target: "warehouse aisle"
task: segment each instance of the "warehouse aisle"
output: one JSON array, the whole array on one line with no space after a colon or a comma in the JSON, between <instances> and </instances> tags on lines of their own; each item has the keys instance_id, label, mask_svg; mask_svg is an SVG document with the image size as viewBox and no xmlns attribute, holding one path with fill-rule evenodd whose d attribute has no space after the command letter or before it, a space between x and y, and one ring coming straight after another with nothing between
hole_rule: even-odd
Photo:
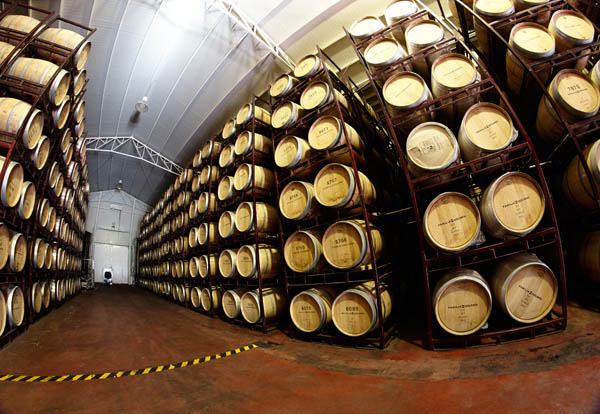
<instances>
[{"instance_id":1,"label":"warehouse aisle","mask_svg":"<svg viewBox=\"0 0 600 414\"><path fill-rule=\"evenodd\" d=\"M385 352L341 348L293 341L280 333L264 336L182 308L140 289L117 286L110 288L101 286L93 293L83 293L42 319L0 352L0 374L54 375L129 370L181 361L222 352L258 341L268 341L279 344L267 349L257 349L203 364L157 373L105 380L38 383L0 383L0 413L73 413L236 412L326 412L433 412L437 413L470 412L500 413L515 412L553 413L600 413L600 315L571 307L569 327L566 333L502 346L444 352L430 352L408 342L396 340Z\"/></svg>"}]
</instances>

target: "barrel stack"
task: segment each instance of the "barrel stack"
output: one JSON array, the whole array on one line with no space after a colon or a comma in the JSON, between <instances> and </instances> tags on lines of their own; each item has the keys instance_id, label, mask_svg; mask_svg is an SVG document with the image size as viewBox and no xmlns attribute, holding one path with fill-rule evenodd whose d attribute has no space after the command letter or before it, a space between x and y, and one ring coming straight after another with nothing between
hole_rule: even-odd
<instances>
[{"instance_id":1,"label":"barrel stack","mask_svg":"<svg viewBox=\"0 0 600 414\"><path fill-rule=\"evenodd\" d=\"M524 121L551 183L567 259L566 264L569 275L569 290L581 303L596 309L600 292L600 273L591 266L590 258L600 253L596 244L592 242L600 224L600 166L597 156L599 142L597 134L600 104L600 67L597 63L600 52L600 29L590 18L593 14L587 9L578 10L571 1L553 0L540 5L517 2L515 11L509 15L482 19L480 12L457 0L458 14L475 21L479 28L476 39L486 38L496 46L486 51L480 48L487 43L475 42L469 45L488 57L488 62L502 60L500 64L491 67L501 86L505 87L513 104L524 117ZM500 38L492 31L491 26L501 34ZM495 7L495 2L488 2L490 7Z\"/></svg>"},{"instance_id":2,"label":"barrel stack","mask_svg":"<svg viewBox=\"0 0 600 414\"><path fill-rule=\"evenodd\" d=\"M367 35L360 35L349 31L348 36L370 80L370 84L384 110L385 127L398 152L412 203L420 251L425 303L425 346L432 349L503 341L517 337L534 336L542 331L564 329L566 325L566 284L559 233L547 182L532 142L509 102L492 77L469 49L444 22L420 1L416 0L413 13L398 19L392 19ZM477 20L474 25L478 36L481 29ZM396 34L403 29L403 40ZM382 43L388 46L377 50Z\"/></svg>"},{"instance_id":3,"label":"barrel stack","mask_svg":"<svg viewBox=\"0 0 600 414\"><path fill-rule=\"evenodd\" d=\"M354 93L355 85L342 82L331 69L337 66L319 48L316 53L302 58L293 72L279 76L270 87L273 131L272 141L276 167L275 172L280 220L281 247L285 263L284 272L290 305L289 309L294 335L307 340L327 339L342 342L367 343L383 347L387 340L390 323L386 323L392 310L391 257L394 247L394 238L385 234L388 222L379 214L388 210L393 203L381 180L384 175L395 181L394 172L399 170L384 143L388 142L372 111ZM360 27L367 27L372 23L367 21Z\"/></svg>"},{"instance_id":4,"label":"barrel stack","mask_svg":"<svg viewBox=\"0 0 600 414\"><path fill-rule=\"evenodd\" d=\"M0 179L1 185L0 220L0 241L3 253L0 259L0 345L6 343L43 315L77 293L81 287L79 275L82 269L83 245L89 193L84 124L85 65L91 46L89 39L95 30L61 18L54 13L36 9L37 16L42 16L41 20L29 16L34 9L23 5L12 5L0 12L0 71L4 73L0 80L3 96L0 101L5 115L0 130ZM63 29L52 28L60 24Z\"/></svg>"}]
</instances>

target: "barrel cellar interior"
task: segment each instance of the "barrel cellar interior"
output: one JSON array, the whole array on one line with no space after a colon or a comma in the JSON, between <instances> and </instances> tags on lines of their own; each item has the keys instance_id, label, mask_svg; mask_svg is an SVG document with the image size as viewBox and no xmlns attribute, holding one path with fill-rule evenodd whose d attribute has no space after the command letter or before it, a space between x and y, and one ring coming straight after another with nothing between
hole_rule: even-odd
<instances>
[{"instance_id":1,"label":"barrel cellar interior","mask_svg":"<svg viewBox=\"0 0 600 414\"><path fill-rule=\"evenodd\" d=\"M600 149L600 3L596 0L265 0L0 0L0 412L300 412L476 412L600 413Z\"/></svg>"}]
</instances>

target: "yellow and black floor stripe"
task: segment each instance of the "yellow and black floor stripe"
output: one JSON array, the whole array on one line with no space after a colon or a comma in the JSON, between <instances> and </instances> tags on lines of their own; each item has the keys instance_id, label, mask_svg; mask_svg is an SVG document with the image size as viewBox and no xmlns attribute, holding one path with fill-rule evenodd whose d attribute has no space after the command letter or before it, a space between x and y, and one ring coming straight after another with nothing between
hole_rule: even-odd
<instances>
[{"instance_id":1,"label":"yellow and black floor stripe","mask_svg":"<svg viewBox=\"0 0 600 414\"><path fill-rule=\"evenodd\" d=\"M50 376L30 375L0 374L0 381L9 382L39 382L43 383L48 382L68 382L79 381L102 380L163 372L180 368L191 366L232 356L248 351L259 348L268 348L273 344L262 342L257 342L245 346L228 351L191 360L183 361L175 363L154 366L141 369L89 374L71 374Z\"/></svg>"}]
</instances>

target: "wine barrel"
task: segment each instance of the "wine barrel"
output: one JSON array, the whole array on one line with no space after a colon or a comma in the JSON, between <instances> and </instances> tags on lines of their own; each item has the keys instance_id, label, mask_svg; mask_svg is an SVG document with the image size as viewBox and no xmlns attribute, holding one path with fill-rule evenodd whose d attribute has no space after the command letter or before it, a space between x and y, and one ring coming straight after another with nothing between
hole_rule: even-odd
<instances>
[{"instance_id":1,"label":"wine barrel","mask_svg":"<svg viewBox=\"0 0 600 414\"><path fill-rule=\"evenodd\" d=\"M491 0L489 1L474 1L474 9L475 13L488 23L510 16L516 11L512 0ZM475 31L477 40L479 41L480 48L483 53L485 59L490 60L490 52L491 48L497 46L493 41L495 35L490 30L473 15L473 24ZM503 30L499 32L504 39L508 38L510 27L509 25L505 25Z\"/></svg>"},{"instance_id":2,"label":"wine barrel","mask_svg":"<svg viewBox=\"0 0 600 414\"><path fill-rule=\"evenodd\" d=\"M508 235L522 237L534 230L543 218L545 207L545 199L542 189L535 179L526 174L519 172L507 172L492 182L483 193L480 204L481 217L486 234L498 238L503 238Z\"/></svg>"},{"instance_id":3,"label":"wine barrel","mask_svg":"<svg viewBox=\"0 0 600 414\"><path fill-rule=\"evenodd\" d=\"M214 243L216 238L217 228L217 223L211 222L205 222L200 224L198 228L198 243L203 246L209 243Z\"/></svg>"},{"instance_id":4,"label":"wine barrel","mask_svg":"<svg viewBox=\"0 0 600 414\"><path fill-rule=\"evenodd\" d=\"M77 33L66 29L52 28L48 28L42 32L39 38L71 50L76 50L73 59L76 70L81 72L87 61L91 48L91 42L87 41L84 41L84 37ZM58 64L62 64L65 58L62 54L55 53L38 47L37 54L43 58L57 63Z\"/></svg>"},{"instance_id":5,"label":"wine barrel","mask_svg":"<svg viewBox=\"0 0 600 414\"><path fill-rule=\"evenodd\" d=\"M243 125L250 121L253 118L259 120L268 125L270 125L271 121L271 115L269 111L251 102L242 106L237 113L235 120L237 125Z\"/></svg>"},{"instance_id":6,"label":"wine barrel","mask_svg":"<svg viewBox=\"0 0 600 414\"><path fill-rule=\"evenodd\" d=\"M55 248L55 247L48 245L46 251L46 252L45 266L48 271L54 267L54 257L53 252Z\"/></svg>"},{"instance_id":7,"label":"wine barrel","mask_svg":"<svg viewBox=\"0 0 600 414\"><path fill-rule=\"evenodd\" d=\"M235 319L239 317L241 312L241 298L246 290L243 288L235 288L237 289L228 290L223 293L222 298L222 307L224 312L227 317L231 319Z\"/></svg>"},{"instance_id":8,"label":"wine barrel","mask_svg":"<svg viewBox=\"0 0 600 414\"><path fill-rule=\"evenodd\" d=\"M21 197L23 182L23 178L24 174L22 166L18 163L14 161L8 161L3 179L2 178L0 198L4 207L15 207L18 203ZM7 162L7 158L0 156L1 169Z\"/></svg>"},{"instance_id":9,"label":"wine barrel","mask_svg":"<svg viewBox=\"0 0 600 414\"><path fill-rule=\"evenodd\" d=\"M284 246L284 259L287 265L293 272L304 273L312 272L322 267L324 263L323 255L323 247L321 241L323 238L323 232L312 230L305 230L292 233L287 239Z\"/></svg>"},{"instance_id":10,"label":"wine barrel","mask_svg":"<svg viewBox=\"0 0 600 414\"><path fill-rule=\"evenodd\" d=\"M383 23L378 17L374 16L364 16L354 21L350 27L349 32L354 38L359 39L363 39L368 37L386 28Z\"/></svg>"},{"instance_id":11,"label":"wine barrel","mask_svg":"<svg viewBox=\"0 0 600 414\"><path fill-rule=\"evenodd\" d=\"M281 273L281 254L278 248L267 245L259 245L257 254L255 245L245 245L238 249L236 257L236 269L241 277L250 278L258 278L259 273L262 280L276 277Z\"/></svg>"},{"instance_id":12,"label":"wine barrel","mask_svg":"<svg viewBox=\"0 0 600 414\"><path fill-rule=\"evenodd\" d=\"M40 139L34 151L30 151L30 158L33 162L36 169L38 170L42 170L46 164L49 156L50 146L50 141L47 136L43 135Z\"/></svg>"},{"instance_id":13,"label":"wine barrel","mask_svg":"<svg viewBox=\"0 0 600 414\"><path fill-rule=\"evenodd\" d=\"M202 308L206 311L216 310L220 308L221 304L221 300L222 294L221 288L213 285L210 289L206 287L201 290L200 298L202 306Z\"/></svg>"},{"instance_id":14,"label":"wine barrel","mask_svg":"<svg viewBox=\"0 0 600 414\"><path fill-rule=\"evenodd\" d=\"M245 292L241 298L241 313L245 321L251 324L262 322L260 306L261 300L264 313L264 318L267 323L274 320L284 313L286 305L286 297L283 290L275 288L262 288L262 299L258 289Z\"/></svg>"},{"instance_id":15,"label":"wine barrel","mask_svg":"<svg viewBox=\"0 0 600 414\"><path fill-rule=\"evenodd\" d=\"M407 168L415 177L419 177L429 174L438 172L450 167L460 162L460 153L458 143L452 131L443 124L435 122L426 122L414 128L409 135L406 142Z\"/></svg>"},{"instance_id":16,"label":"wine barrel","mask_svg":"<svg viewBox=\"0 0 600 414\"><path fill-rule=\"evenodd\" d=\"M11 327L16 327L21 326L24 320L25 312L25 300L24 295L22 289L18 286L4 286L2 288L6 297L6 303L8 316L8 320Z\"/></svg>"},{"instance_id":17,"label":"wine barrel","mask_svg":"<svg viewBox=\"0 0 600 414\"><path fill-rule=\"evenodd\" d=\"M318 332L327 326L332 321L332 304L335 297L335 292L332 288L324 287L315 287L301 292L294 296L290 304L289 310L292 321L298 330L303 332L310 333Z\"/></svg>"},{"instance_id":18,"label":"wine barrel","mask_svg":"<svg viewBox=\"0 0 600 414\"><path fill-rule=\"evenodd\" d=\"M286 136L278 144L275 151L274 157L276 165L281 168L294 168L315 154L315 153L307 141L296 136ZM311 170L309 174L313 171Z\"/></svg>"},{"instance_id":19,"label":"wine barrel","mask_svg":"<svg viewBox=\"0 0 600 414\"><path fill-rule=\"evenodd\" d=\"M228 139L232 137L236 134L237 130L237 126L235 120L236 119L229 119L224 125L221 135L223 139Z\"/></svg>"},{"instance_id":20,"label":"wine barrel","mask_svg":"<svg viewBox=\"0 0 600 414\"><path fill-rule=\"evenodd\" d=\"M6 327L6 323L8 314L8 309L6 301L4 294L0 291L0 336L3 334Z\"/></svg>"},{"instance_id":21,"label":"wine barrel","mask_svg":"<svg viewBox=\"0 0 600 414\"><path fill-rule=\"evenodd\" d=\"M342 145L345 145L348 140L352 147L362 152L365 147L364 143L359 135L353 127L346 123L343 126L341 120L331 115L327 115L319 118L312 123L308 133L308 141L311 147L316 150L330 150ZM347 139L344 131L344 126L348 135Z\"/></svg>"},{"instance_id":22,"label":"wine barrel","mask_svg":"<svg viewBox=\"0 0 600 414\"><path fill-rule=\"evenodd\" d=\"M215 254L211 254L207 255L202 255L199 259L199 266L198 270L201 278L207 278L209 275L214 278L217 274L218 260L218 256Z\"/></svg>"},{"instance_id":23,"label":"wine barrel","mask_svg":"<svg viewBox=\"0 0 600 414\"><path fill-rule=\"evenodd\" d=\"M188 297L186 288L182 285L178 285L177 288L177 294L178 300L180 303L184 303L187 301Z\"/></svg>"},{"instance_id":24,"label":"wine barrel","mask_svg":"<svg viewBox=\"0 0 600 414\"><path fill-rule=\"evenodd\" d=\"M464 55L456 53L450 53L438 57L433 63L431 69L431 77L432 93L434 98L439 98L459 90L475 83L479 81L481 77L477 70L473 61ZM443 106L436 114L436 119L449 125L459 125L466 112L470 107L479 101L479 95L473 94L471 89L471 93L461 92L454 96L452 104Z\"/></svg>"},{"instance_id":25,"label":"wine barrel","mask_svg":"<svg viewBox=\"0 0 600 414\"><path fill-rule=\"evenodd\" d=\"M198 214L203 214L209 212L216 212L216 197L214 193L204 192L200 194L200 196L197 202L197 210Z\"/></svg>"},{"instance_id":26,"label":"wine barrel","mask_svg":"<svg viewBox=\"0 0 600 414\"><path fill-rule=\"evenodd\" d=\"M235 214L235 225L237 230L242 233L256 229L258 232L263 233L271 234L278 231L279 218L278 213L276 208L268 204L261 202L243 202L237 207ZM254 208L256 208L256 219L257 223L254 223Z\"/></svg>"},{"instance_id":27,"label":"wine barrel","mask_svg":"<svg viewBox=\"0 0 600 414\"><path fill-rule=\"evenodd\" d=\"M198 245L198 228L194 227L193 227L189 230L188 237L188 243L191 249Z\"/></svg>"},{"instance_id":28,"label":"wine barrel","mask_svg":"<svg viewBox=\"0 0 600 414\"><path fill-rule=\"evenodd\" d=\"M36 239L33 246L32 255L32 260L35 268L40 269L44 268L45 263L46 253L48 246L46 242L43 239L37 238Z\"/></svg>"},{"instance_id":29,"label":"wine barrel","mask_svg":"<svg viewBox=\"0 0 600 414\"><path fill-rule=\"evenodd\" d=\"M363 54L366 62L371 67L373 71L388 66L401 59L407 56L406 52L400 43L393 38L387 37L382 37L370 42L365 49Z\"/></svg>"},{"instance_id":30,"label":"wine barrel","mask_svg":"<svg viewBox=\"0 0 600 414\"><path fill-rule=\"evenodd\" d=\"M255 151L255 157L266 154L270 154L272 151L272 146L271 139L257 133L253 133L250 131L242 131L237 137L234 148L236 156L244 156L252 153L252 146L254 146Z\"/></svg>"},{"instance_id":31,"label":"wine barrel","mask_svg":"<svg viewBox=\"0 0 600 414\"><path fill-rule=\"evenodd\" d=\"M491 313L492 305L491 289L484 278L475 270L463 268L445 274L436 285L433 294L433 309L439 325L447 332L454 335L468 335L477 331L486 323Z\"/></svg>"},{"instance_id":32,"label":"wine barrel","mask_svg":"<svg viewBox=\"0 0 600 414\"><path fill-rule=\"evenodd\" d=\"M213 140L209 140L203 145L201 156L203 160L207 160L212 157L217 155L220 152L221 148L221 142Z\"/></svg>"},{"instance_id":33,"label":"wine barrel","mask_svg":"<svg viewBox=\"0 0 600 414\"><path fill-rule=\"evenodd\" d=\"M221 201L225 201L230 199L238 195L238 191L235 188L234 181L234 177L230 176L225 176L221 178L221 179L218 185L217 192L218 199Z\"/></svg>"},{"instance_id":34,"label":"wine barrel","mask_svg":"<svg viewBox=\"0 0 600 414\"><path fill-rule=\"evenodd\" d=\"M80 123L82 120L84 116L85 112L85 100L81 99L80 98L77 104L76 104L72 110L74 116L73 120L74 119L75 123Z\"/></svg>"},{"instance_id":35,"label":"wine barrel","mask_svg":"<svg viewBox=\"0 0 600 414\"><path fill-rule=\"evenodd\" d=\"M216 166L206 165L202 168L200 175L200 177L199 181L201 185L205 185L209 183L209 181L216 183L219 178L219 170Z\"/></svg>"},{"instance_id":36,"label":"wine barrel","mask_svg":"<svg viewBox=\"0 0 600 414\"><path fill-rule=\"evenodd\" d=\"M47 225L46 227L51 231L49 232L54 232L55 224L57 220L57 213L56 208L47 204L48 205L48 209L47 214L48 214L47 221Z\"/></svg>"},{"instance_id":37,"label":"wine barrel","mask_svg":"<svg viewBox=\"0 0 600 414\"><path fill-rule=\"evenodd\" d=\"M296 78L300 79L313 76L315 74L322 68L322 62L318 55L310 54L302 58L295 67L293 73Z\"/></svg>"},{"instance_id":38,"label":"wine barrel","mask_svg":"<svg viewBox=\"0 0 600 414\"><path fill-rule=\"evenodd\" d=\"M306 110L294 102L290 101L286 101L280 105L273 111L272 118L272 126L277 129L286 128L290 127L294 123L298 120L303 117Z\"/></svg>"},{"instance_id":39,"label":"wine barrel","mask_svg":"<svg viewBox=\"0 0 600 414\"><path fill-rule=\"evenodd\" d=\"M78 73L74 78L73 83L73 92L75 96L78 96L82 91L85 85L87 76L87 71L84 69Z\"/></svg>"},{"instance_id":40,"label":"wine barrel","mask_svg":"<svg viewBox=\"0 0 600 414\"><path fill-rule=\"evenodd\" d=\"M62 129L66 124L69 117L70 112L71 104L69 100L64 100L60 105L56 107L51 110L51 116L53 123L58 129ZM81 121L81 125L79 124L75 125L75 131L77 136L80 137L83 133L85 119Z\"/></svg>"},{"instance_id":41,"label":"wine barrel","mask_svg":"<svg viewBox=\"0 0 600 414\"><path fill-rule=\"evenodd\" d=\"M26 181L22 185L21 196L17 208L17 212L22 219L27 220L32 216L34 209L36 205L36 190L35 186L32 182Z\"/></svg>"},{"instance_id":42,"label":"wine barrel","mask_svg":"<svg viewBox=\"0 0 600 414\"><path fill-rule=\"evenodd\" d=\"M191 303L194 308L199 308L201 305L200 294L201 296L201 288L197 286L193 286L190 291L190 301Z\"/></svg>"},{"instance_id":43,"label":"wine barrel","mask_svg":"<svg viewBox=\"0 0 600 414\"><path fill-rule=\"evenodd\" d=\"M9 253L9 269L13 272L20 272L24 269L27 259L27 241L26 237L22 234L17 232L10 232L11 238L10 236Z\"/></svg>"},{"instance_id":44,"label":"wine barrel","mask_svg":"<svg viewBox=\"0 0 600 414\"><path fill-rule=\"evenodd\" d=\"M218 227L220 237L225 238L231 237L240 233L235 226L235 212L231 211L224 211L219 218Z\"/></svg>"},{"instance_id":45,"label":"wine barrel","mask_svg":"<svg viewBox=\"0 0 600 414\"><path fill-rule=\"evenodd\" d=\"M440 42L444 39L444 31L442 27L438 22L431 20L426 20L422 19L413 22L408 25L405 32L405 38L408 54L413 54L434 44ZM428 83L431 77L431 68L435 60L441 55L445 53L445 50L441 49L422 57L413 59L412 64L413 71L417 73Z\"/></svg>"},{"instance_id":46,"label":"wine barrel","mask_svg":"<svg viewBox=\"0 0 600 414\"><path fill-rule=\"evenodd\" d=\"M594 195L591 183L595 186L600 195L600 140L597 140L586 148L583 153L584 158L592 176L588 177L580 159L578 155L574 156L563 175L562 180L562 194L571 205L577 208L587 210L592 210L597 208L597 202Z\"/></svg>"},{"instance_id":47,"label":"wine barrel","mask_svg":"<svg viewBox=\"0 0 600 414\"><path fill-rule=\"evenodd\" d=\"M0 64L3 64L6 59L7 59L14 49L14 46L9 44L5 42L0 41Z\"/></svg>"},{"instance_id":48,"label":"wine barrel","mask_svg":"<svg viewBox=\"0 0 600 414\"><path fill-rule=\"evenodd\" d=\"M9 229L4 223L0 222L0 269L3 269L6 265L10 256L11 245L10 244L11 235Z\"/></svg>"},{"instance_id":49,"label":"wine barrel","mask_svg":"<svg viewBox=\"0 0 600 414\"><path fill-rule=\"evenodd\" d=\"M197 200L192 200L188 209L188 216L190 220L191 220L195 219L198 215L197 208Z\"/></svg>"},{"instance_id":50,"label":"wine barrel","mask_svg":"<svg viewBox=\"0 0 600 414\"><path fill-rule=\"evenodd\" d=\"M81 138L85 129L85 118L78 122L80 123L75 124L74 129L75 135L79 138Z\"/></svg>"},{"instance_id":51,"label":"wine barrel","mask_svg":"<svg viewBox=\"0 0 600 414\"><path fill-rule=\"evenodd\" d=\"M547 28L538 24L530 22L523 22L515 25L510 32L509 45L518 52L519 56L524 63L529 63L552 56L555 52L555 41L552 35ZM527 93L527 89L533 81L530 75L525 79L525 68L514 55L511 49L507 49L505 63L506 67L507 81L508 89L516 95ZM549 69L535 72L539 78L545 84L551 75L552 69L548 68ZM523 82L527 79L528 81L524 86ZM515 5L520 4L516 1Z\"/></svg>"},{"instance_id":52,"label":"wine barrel","mask_svg":"<svg viewBox=\"0 0 600 414\"><path fill-rule=\"evenodd\" d=\"M288 74L282 74L276 79L269 89L269 93L271 97L276 98L280 98L286 95L298 84L298 80L292 76Z\"/></svg>"},{"instance_id":53,"label":"wine barrel","mask_svg":"<svg viewBox=\"0 0 600 414\"><path fill-rule=\"evenodd\" d=\"M413 109L431 99L433 99L430 90L423 78L416 73L412 72L398 72L387 79L382 88L384 100L391 115L395 117L406 112L406 117L402 117L398 126L405 134L409 134L411 130L419 124L433 120L433 112L423 109L416 112Z\"/></svg>"},{"instance_id":54,"label":"wine barrel","mask_svg":"<svg viewBox=\"0 0 600 414\"><path fill-rule=\"evenodd\" d=\"M319 203L316 201L314 187L311 183L307 183L302 181L292 181L285 186L281 192L279 202L279 210L284 217L290 220L302 220L316 215L319 210Z\"/></svg>"},{"instance_id":55,"label":"wine barrel","mask_svg":"<svg viewBox=\"0 0 600 414\"><path fill-rule=\"evenodd\" d=\"M567 122L571 122L592 117L597 114L600 107L600 92L581 72L570 69L562 69L554 78L548 88L548 92L556 103L562 116ZM536 121L536 130L540 139L548 145L554 145L560 141L567 131L545 95L543 96L538 106Z\"/></svg>"},{"instance_id":56,"label":"wine barrel","mask_svg":"<svg viewBox=\"0 0 600 414\"><path fill-rule=\"evenodd\" d=\"M372 264L371 250L365 220L343 220L330 225L325 232L322 238L323 255L326 261L332 266L338 269L352 269L363 265ZM370 230L373 246L375 259L378 260L383 256L384 250L384 243L382 235L379 229L370 222Z\"/></svg>"},{"instance_id":57,"label":"wine barrel","mask_svg":"<svg viewBox=\"0 0 600 414\"><path fill-rule=\"evenodd\" d=\"M315 178L314 185L315 195L318 202L325 207L334 208L348 208L360 205L361 201L359 189L355 177L353 168L337 163L333 163L327 165L320 170ZM364 203L368 206L374 205L376 200L376 192L375 188L368 178L362 172L358 171L358 175L362 192Z\"/></svg>"},{"instance_id":58,"label":"wine barrel","mask_svg":"<svg viewBox=\"0 0 600 414\"><path fill-rule=\"evenodd\" d=\"M43 301L43 305L44 309L50 308L49 307L51 302L51 291L49 282L45 281L41 281L41 286Z\"/></svg>"},{"instance_id":59,"label":"wine barrel","mask_svg":"<svg viewBox=\"0 0 600 414\"><path fill-rule=\"evenodd\" d=\"M557 52L562 52L594 42L595 34L594 26L587 17L578 11L565 9L566 10L558 10L552 14L548 27L555 40ZM578 55L585 55L573 62L569 62L568 66L578 70L583 70L585 67L589 58L590 49L577 52Z\"/></svg>"},{"instance_id":60,"label":"wine barrel","mask_svg":"<svg viewBox=\"0 0 600 414\"><path fill-rule=\"evenodd\" d=\"M17 14L15 15L8 15L3 18L0 22L0 26L21 32L25 33L29 33L33 31L41 22L35 18L24 15ZM14 41L18 43L20 41L15 39Z\"/></svg>"},{"instance_id":61,"label":"wine barrel","mask_svg":"<svg viewBox=\"0 0 600 414\"><path fill-rule=\"evenodd\" d=\"M225 249L220 252L218 262L219 273L225 278L230 279L234 279L239 275L236 264L237 258L237 249Z\"/></svg>"},{"instance_id":62,"label":"wine barrel","mask_svg":"<svg viewBox=\"0 0 600 414\"><path fill-rule=\"evenodd\" d=\"M20 138L27 149L34 149L37 145L42 135L44 119L42 112L38 109L34 108L29 117L28 116L31 106L27 103L18 99L3 96L0 100L0 131L14 135L18 133L21 127L25 124Z\"/></svg>"},{"instance_id":63,"label":"wine barrel","mask_svg":"<svg viewBox=\"0 0 600 414\"><path fill-rule=\"evenodd\" d=\"M254 183L254 188L257 189L270 190L274 188L274 176L273 172L264 167L256 165L254 167L250 164L245 163L240 165L236 171L234 177L234 187L236 191L246 191L252 189L253 181L253 169L255 174Z\"/></svg>"},{"instance_id":64,"label":"wine barrel","mask_svg":"<svg viewBox=\"0 0 600 414\"><path fill-rule=\"evenodd\" d=\"M230 166L233 165L235 152L235 148L234 144L230 144L228 145L224 145L219 155L219 167L221 168L225 168Z\"/></svg>"},{"instance_id":65,"label":"wine barrel","mask_svg":"<svg viewBox=\"0 0 600 414\"><path fill-rule=\"evenodd\" d=\"M461 252L482 241L480 212L473 201L464 194L455 192L445 192L433 199L428 206L423 216L423 230L426 241L433 249L449 253L456 253Z\"/></svg>"},{"instance_id":66,"label":"wine barrel","mask_svg":"<svg viewBox=\"0 0 600 414\"><path fill-rule=\"evenodd\" d=\"M65 100L70 85L71 77L69 72L46 60L23 57L18 57L8 69L7 74L36 84L47 86L47 94L50 102L54 105L58 106ZM19 93L20 91L13 88L8 88L14 93ZM53 78L52 84L48 85Z\"/></svg>"},{"instance_id":67,"label":"wine barrel","mask_svg":"<svg viewBox=\"0 0 600 414\"><path fill-rule=\"evenodd\" d=\"M392 298L389 290L386 285L380 283L380 296L382 308L382 319L379 318L376 289L375 282L372 281L357 285L352 288L346 290L337 296L332 305L332 319L337 329L345 335L353 337L357 337L372 331L378 327L380 323L384 323L390 314L392 309Z\"/></svg>"},{"instance_id":68,"label":"wine barrel","mask_svg":"<svg viewBox=\"0 0 600 414\"><path fill-rule=\"evenodd\" d=\"M322 80L316 80L306 86L300 98L300 104L304 109L309 110L324 106L332 102L337 99L338 103L347 109L348 109L348 103L344 95L335 89L331 89L328 83Z\"/></svg>"},{"instance_id":69,"label":"wine barrel","mask_svg":"<svg viewBox=\"0 0 600 414\"><path fill-rule=\"evenodd\" d=\"M473 105L468 109L463 118L460 127L458 137L458 142L460 149L461 158L465 161L470 161L502 150L510 146L516 139L518 135L518 131L514 126L510 115L501 107L492 103L482 102Z\"/></svg>"},{"instance_id":70,"label":"wine barrel","mask_svg":"<svg viewBox=\"0 0 600 414\"><path fill-rule=\"evenodd\" d=\"M579 266L583 274L591 280L600 285L600 232L598 231L587 233L581 243L578 252L578 260Z\"/></svg>"},{"instance_id":71,"label":"wine barrel","mask_svg":"<svg viewBox=\"0 0 600 414\"><path fill-rule=\"evenodd\" d=\"M401 20L405 21L391 31L392 35L396 39L402 44L406 44L405 36L405 32L408 26L414 19L408 20L405 19L419 10L413 1L405 0L394 0L386 6L384 12L385 20L388 26L391 26ZM449 4L451 9L457 6ZM458 16L454 11L452 16Z\"/></svg>"},{"instance_id":72,"label":"wine barrel","mask_svg":"<svg viewBox=\"0 0 600 414\"><path fill-rule=\"evenodd\" d=\"M555 276L551 269L534 255L526 253L518 253L502 259L496 266L491 275L491 285L495 302L508 316L521 323L532 323L544 318L552 309L557 297L558 284Z\"/></svg>"}]
</instances>

